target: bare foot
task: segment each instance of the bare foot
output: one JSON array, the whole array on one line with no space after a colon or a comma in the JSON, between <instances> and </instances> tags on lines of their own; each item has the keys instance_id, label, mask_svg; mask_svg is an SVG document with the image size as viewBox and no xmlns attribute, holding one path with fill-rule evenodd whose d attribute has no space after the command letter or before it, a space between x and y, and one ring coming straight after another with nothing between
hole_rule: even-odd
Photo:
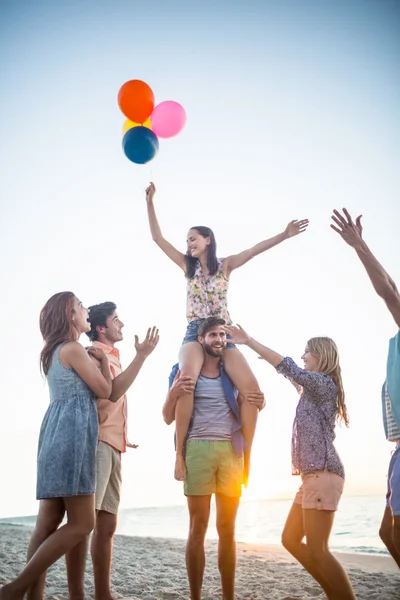
<instances>
[{"instance_id":1,"label":"bare foot","mask_svg":"<svg viewBox=\"0 0 400 600\"><path fill-rule=\"evenodd\" d=\"M121 600L123 597L124 596L116 592L110 593L112 592L110 592L106 594L101 596L96 596L95 594L95 600ZM86 599L84 600L89 600L89 596L88 596L84 598Z\"/></svg>"},{"instance_id":2,"label":"bare foot","mask_svg":"<svg viewBox=\"0 0 400 600\"><path fill-rule=\"evenodd\" d=\"M176 460L174 474L175 479L179 481L184 481L186 477L186 468L185 461L183 456L179 454L176 455Z\"/></svg>"}]
</instances>

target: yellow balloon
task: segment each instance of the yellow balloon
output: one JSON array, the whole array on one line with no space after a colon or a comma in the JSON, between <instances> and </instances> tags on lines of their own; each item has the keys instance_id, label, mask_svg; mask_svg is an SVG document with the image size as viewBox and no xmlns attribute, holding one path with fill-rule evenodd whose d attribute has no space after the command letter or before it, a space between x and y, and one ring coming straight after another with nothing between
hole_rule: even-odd
<instances>
[{"instance_id":1,"label":"yellow balloon","mask_svg":"<svg viewBox=\"0 0 400 600\"><path fill-rule=\"evenodd\" d=\"M122 134L124 135L129 129L142 125L147 128L152 129L151 126L150 118L149 118L142 124L136 123L127 119L125 121L123 125Z\"/></svg>"}]
</instances>

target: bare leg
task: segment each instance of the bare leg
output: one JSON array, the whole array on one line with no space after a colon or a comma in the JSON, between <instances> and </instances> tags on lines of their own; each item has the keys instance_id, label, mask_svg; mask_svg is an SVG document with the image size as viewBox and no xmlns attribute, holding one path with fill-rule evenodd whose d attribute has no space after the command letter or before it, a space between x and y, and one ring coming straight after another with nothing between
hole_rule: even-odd
<instances>
[{"instance_id":1,"label":"bare leg","mask_svg":"<svg viewBox=\"0 0 400 600\"><path fill-rule=\"evenodd\" d=\"M400 501L400 455L398 455L398 449L393 454L389 465L388 482L388 491L390 494L390 504L392 520L391 524L392 528L391 537L392 547L395 551L394 554L387 544L386 545L389 551L399 565L398 559L400 552L400 517L399 513Z\"/></svg>"},{"instance_id":2,"label":"bare leg","mask_svg":"<svg viewBox=\"0 0 400 600\"><path fill-rule=\"evenodd\" d=\"M182 481L186 478L186 467L183 454L183 450L193 410L194 398L193 394L187 394L180 397L176 405L175 413L176 435L176 452L175 479ZM180 370L182 375L191 376L196 382L200 373L204 360L204 352L202 346L197 342L190 342L182 345L179 355Z\"/></svg>"},{"instance_id":3,"label":"bare leg","mask_svg":"<svg viewBox=\"0 0 400 600\"><path fill-rule=\"evenodd\" d=\"M400 568L400 553L397 549L394 542L394 521L390 507L386 507L383 516L379 532L380 537L391 555L396 562Z\"/></svg>"},{"instance_id":4,"label":"bare leg","mask_svg":"<svg viewBox=\"0 0 400 600\"><path fill-rule=\"evenodd\" d=\"M111 589L111 569L112 561L113 539L117 526L117 515L101 510L97 512L96 525L92 536L91 551L93 565L95 588L95 600L113 600Z\"/></svg>"},{"instance_id":5,"label":"bare leg","mask_svg":"<svg viewBox=\"0 0 400 600\"><path fill-rule=\"evenodd\" d=\"M400 551L400 516L393 516L393 542L396 549L399 554Z\"/></svg>"},{"instance_id":6,"label":"bare leg","mask_svg":"<svg viewBox=\"0 0 400 600\"><path fill-rule=\"evenodd\" d=\"M0 600L23 600L24 595L27 591L43 574L47 569L91 532L95 524L94 494L86 496L75 496L62 499L67 512L68 519L67 523L52 533L40 546L18 577L0 589Z\"/></svg>"},{"instance_id":7,"label":"bare leg","mask_svg":"<svg viewBox=\"0 0 400 600\"><path fill-rule=\"evenodd\" d=\"M65 556L69 594L69 600L84 600L85 596L84 583L84 579L88 546L88 535L84 539L68 552Z\"/></svg>"},{"instance_id":8,"label":"bare leg","mask_svg":"<svg viewBox=\"0 0 400 600\"><path fill-rule=\"evenodd\" d=\"M27 556L28 563L41 545L60 525L64 516L65 510L63 500L61 499L49 499L41 500L39 506L39 511L35 527L30 540ZM46 578L46 570L40 576L33 585L29 588L27 596L28 600L43 600Z\"/></svg>"},{"instance_id":9,"label":"bare leg","mask_svg":"<svg viewBox=\"0 0 400 600\"><path fill-rule=\"evenodd\" d=\"M304 526L307 543L307 547L310 559L323 575L331 591L327 596L329 600L356 600L356 598L347 574L341 565L330 552L328 544L330 535L334 520L335 512L325 510L307 509L303 511Z\"/></svg>"},{"instance_id":10,"label":"bare leg","mask_svg":"<svg viewBox=\"0 0 400 600\"><path fill-rule=\"evenodd\" d=\"M208 525L210 513L210 505L211 495L205 496L188 496L187 499L190 517L189 534L186 547L186 564L191 595L191 600L201 600L201 592L203 580L205 564L205 556L204 543Z\"/></svg>"},{"instance_id":11,"label":"bare leg","mask_svg":"<svg viewBox=\"0 0 400 600\"><path fill-rule=\"evenodd\" d=\"M245 398L249 392L259 392L260 390L258 383L245 358L239 350L232 348L227 348L224 352L224 365L227 373L239 392L241 400L240 405L240 410L242 422L242 431L247 444L247 449L244 454L244 483L247 487L250 469L250 461L252 445L258 419L259 409L255 406L247 402Z\"/></svg>"},{"instance_id":12,"label":"bare leg","mask_svg":"<svg viewBox=\"0 0 400 600\"><path fill-rule=\"evenodd\" d=\"M239 506L240 498L232 498L216 494L217 523L216 523L219 540L218 547L218 565L221 577L223 600L234 600L235 596L236 549L235 532L235 526L237 511Z\"/></svg>"},{"instance_id":13,"label":"bare leg","mask_svg":"<svg viewBox=\"0 0 400 600\"><path fill-rule=\"evenodd\" d=\"M330 588L318 565L314 564L310 559L308 549L306 544L301 542L304 538L305 534L303 518L303 510L300 504L294 503L291 508L282 533L282 544L288 552L294 556L308 572L319 584L323 588L326 593L330 592Z\"/></svg>"}]
</instances>

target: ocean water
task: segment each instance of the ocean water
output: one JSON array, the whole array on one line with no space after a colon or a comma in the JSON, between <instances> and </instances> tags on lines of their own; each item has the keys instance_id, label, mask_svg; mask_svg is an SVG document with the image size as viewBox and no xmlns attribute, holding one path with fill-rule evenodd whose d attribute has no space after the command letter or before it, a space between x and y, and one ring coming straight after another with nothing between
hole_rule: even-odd
<instances>
[{"instance_id":1,"label":"ocean water","mask_svg":"<svg viewBox=\"0 0 400 600\"><path fill-rule=\"evenodd\" d=\"M378 532L384 508L384 496L366 496L348 497L344 496L341 501L335 520L330 543L331 549L340 552L372 554L388 554L379 537ZM237 517L236 536L237 541L260 545L280 545L280 535L292 502L288 500L259 500L255 501L242 501ZM164 506L160 507L121 509L117 533L130 536L175 538L186 539L189 521L186 506ZM0 519L0 523L4 522L32 526L35 522L35 516ZM215 506L213 503L207 539L218 539L215 527Z\"/></svg>"}]
</instances>

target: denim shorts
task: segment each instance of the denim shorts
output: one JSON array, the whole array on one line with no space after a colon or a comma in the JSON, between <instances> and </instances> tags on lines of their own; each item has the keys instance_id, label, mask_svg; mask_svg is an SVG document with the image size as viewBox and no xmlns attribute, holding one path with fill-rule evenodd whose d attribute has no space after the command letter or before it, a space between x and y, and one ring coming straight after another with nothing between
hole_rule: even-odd
<instances>
[{"instance_id":1,"label":"denim shorts","mask_svg":"<svg viewBox=\"0 0 400 600\"><path fill-rule=\"evenodd\" d=\"M389 465L387 488L387 493L386 497L387 501L387 506L391 508L393 516L400 516L400 442L397 442L396 448L392 455Z\"/></svg>"},{"instance_id":2,"label":"denim shorts","mask_svg":"<svg viewBox=\"0 0 400 600\"><path fill-rule=\"evenodd\" d=\"M192 320L188 325L184 338L182 344L183 345L190 342L196 342L198 337L198 330L200 325L205 319ZM226 348L232 348L236 349L236 345L228 342ZM231 339L231 337L228 333L227 339Z\"/></svg>"}]
</instances>

